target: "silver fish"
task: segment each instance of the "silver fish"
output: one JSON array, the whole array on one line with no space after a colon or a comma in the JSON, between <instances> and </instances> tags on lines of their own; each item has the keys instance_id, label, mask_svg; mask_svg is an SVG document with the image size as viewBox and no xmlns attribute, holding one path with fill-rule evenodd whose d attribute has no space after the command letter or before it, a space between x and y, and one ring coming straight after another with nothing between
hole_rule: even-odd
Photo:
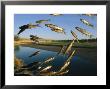
<instances>
[{"instance_id":1,"label":"silver fish","mask_svg":"<svg viewBox=\"0 0 110 89\"><path fill-rule=\"evenodd\" d=\"M63 52L64 50L65 45L64 47L63 45L58 53L59 54Z\"/></svg>"},{"instance_id":2,"label":"silver fish","mask_svg":"<svg viewBox=\"0 0 110 89\"><path fill-rule=\"evenodd\" d=\"M35 22L38 24L44 23L50 21L50 19L46 20L39 20Z\"/></svg>"},{"instance_id":3,"label":"silver fish","mask_svg":"<svg viewBox=\"0 0 110 89\"><path fill-rule=\"evenodd\" d=\"M97 14L81 14L83 15L92 17L90 16L97 16Z\"/></svg>"},{"instance_id":4,"label":"silver fish","mask_svg":"<svg viewBox=\"0 0 110 89\"><path fill-rule=\"evenodd\" d=\"M44 25L48 27L52 29L51 30L55 32L60 33L66 34L64 31L64 29L58 26L51 24L46 24Z\"/></svg>"},{"instance_id":5,"label":"silver fish","mask_svg":"<svg viewBox=\"0 0 110 89\"><path fill-rule=\"evenodd\" d=\"M40 73L43 72L48 72L46 71L52 68L52 66L47 66L47 67L41 70Z\"/></svg>"},{"instance_id":6,"label":"silver fish","mask_svg":"<svg viewBox=\"0 0 110 89\"><path fill-rule=\"evenodd\" d=\"M51 14L49 15L58 16L59 16L63 14L53 13L55 14Z\"/></svg>"},{"instance_id":7,"label":"silver fish","mask_svg":"<svg viewBox=\"0 0 110 89\"><path fill-rule=\"evenodd\" d=\"M55 58L56 57L51 57L47 59L43 62L46 63L47 63L54 60Z\"/></svg>"},{"instance_id":8,"label":"silver fish","mask_svg":"<svg viewBox=\"0 0 110 89\"><path fill-rule=\"evenodd\" d=\"M65 50L64 55L68 53L71 49L74 43L74 39L73 39L70 44L69 44Z\"/></svg>"},{"instance_id":9,"label":"silver fish","mask_svg":"<svg viewBox=\"0 0 110 89\"><path fill-rule=\"evenodd\" d=\"M54 76L58 73L57 72L51 71L52 72L42 73L39 75L48 76Z\"/></svg>"},{"instance_id":10,"label":"silver fish","mask_svg":"<svg viewBox=\"0 0 110 89\"><path fill-rule=\"evenodd\" d=\"M56 73L57 76L63 75L68 73L70 71L68 70L65 71Z\"/></svg>"},{"instance_id":11,"label":"silver fish","mask_svg":"<svg viewBox=\"0 0 110 89\"><path fill-rule=\"evenodd\" d=\"M64 71L70 64L72 58L75 52L75 49L70 55L67 60L66 60L64 64L61 68L59 72Z\"/></svg>"},{"instance_id":12,"label":"silver fish","mask_svg":"<svg viewBox=\"0 0 110 89\"><path fill-rule=\"evenodd\" d=\"M71 30L71 33L73 36L77 41L79 44L79 41L77 35L75 34L76 33Z\"/></svg>"},{"instance_id":13,"label":"silver fish","mask_svg":"<svg viewBox=\"0 0 110 89\"><path fill-rule=\"evenodd\" d=\"M77 30L83 34L91 38L93 35L86 31L86 30L79 27L75 27L76 29Z\"/></svg>"},{"instance_id":14,"label":"silver fish","mask_svg":"<svg viewBox=\"0 0 110 89\"><path fill-rule=\"evenodd\" d=\"M84 19L80 19L80 21L88 26L93 27L94 27L91 23Z\"/></svg>"}]
</instances>

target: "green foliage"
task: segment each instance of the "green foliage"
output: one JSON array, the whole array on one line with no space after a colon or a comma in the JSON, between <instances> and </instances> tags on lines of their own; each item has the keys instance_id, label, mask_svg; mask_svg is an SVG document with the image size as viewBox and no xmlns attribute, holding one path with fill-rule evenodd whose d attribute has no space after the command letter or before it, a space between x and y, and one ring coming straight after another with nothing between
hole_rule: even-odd
<instances>
[{"instance_id":1,"label":"green foliage","mask_svg":"<svg viewBox=\"0 0 110 89\"><path fill-rule=\"evenodd\" d=\"M96 42L98 40L96 39L82 39L78 41L82 42Z\"/></svg>"}]
</instances>

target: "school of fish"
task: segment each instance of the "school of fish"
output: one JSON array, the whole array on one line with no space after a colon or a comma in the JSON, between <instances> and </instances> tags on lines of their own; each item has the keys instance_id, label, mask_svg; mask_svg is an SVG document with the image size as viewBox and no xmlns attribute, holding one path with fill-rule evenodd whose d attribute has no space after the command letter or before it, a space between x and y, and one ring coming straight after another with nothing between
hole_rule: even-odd
<instances>
[{"instance_id":1,"label":"school of fish","mask_svg":"<svg viewBox=\"0 0 110 89\"><path fill-rule=\"evenodd\" d=\"M36 61L27 65L24 65L19 68L20 69L15 69L15 75L22 76L31 76L35 74L37 75L46 76L58 76L67 74L69 71L70 64L72 59L73 59L73 55L75 55L76 50L72 50L72 48L75 42L75 40L79 43L80 43L78 37L78 36L75 32L75 31L71 30L70 33L72 34L73 38L70 43L67 44L69 45L62 45L60 50L59 51L56 56L63 55L68 55L68 57L64 63L64 65L62 65L58 71L55 71L51 70L53 66L49 64L55 60L57 60L55 56L51 56L47 58L40 62ZM34 23L36 24L28 24L20 26L19 29L20 29L18 33L17 34L17 35L21 35L20 34L28 29L37 28L37 27L41 27L41 24L49 28L50 28L51 31L59 33L62 33L66 35L65 29L64 28L51 23L50 24L51 20L52 19L41 19L43 20L38 20ZM75 27L74 26L75 30L91 38L93 35L85 29L81 27L77 27L79 26ZM82 23L89 27L90 27L94 28L93 27L95 26L88 21L88 20L82 18L80 19L79 19ZM29 57L37 57L41 52L40 50L36 50L36 51L29 55ZM30 40L32 40L39 43L38 38L39 40L39 37L32 35L30 35ZM55 13L53 14L49 14L49 15L57 17L58 16L63 16L63 14L59 14ZM92 16L98 16L95 14L81 14L83 15L91 17Z\"/></svg>"}]
</instances>

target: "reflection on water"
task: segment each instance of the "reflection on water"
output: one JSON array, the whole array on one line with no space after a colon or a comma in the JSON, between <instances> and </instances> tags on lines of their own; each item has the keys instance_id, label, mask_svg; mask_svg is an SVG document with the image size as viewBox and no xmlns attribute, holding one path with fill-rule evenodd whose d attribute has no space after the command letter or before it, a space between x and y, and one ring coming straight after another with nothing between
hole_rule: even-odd
<instances>
[{"instance_id":1,"label":"reflection on water","mask_svg":"<svg viewBox=\"0 0 110 89\"><path fill-rule=\"evenodd\" d=\"M27 64L31 63L35 61L43 61L47 58L52 56L56 56L55 59L55 60L52 61L51 64L53 66L53 70L59 70L59 69L64 63L67 59L67 56L60 55L58 56L55 55L58 53L56 52L50 51L39 49L27 47L19 46L16 48L15 49L15 53L17 58L19 58L23 60L25 64ZM71 60L70 68L69 72L65 75L70 76L96 76L97 74L97 65L92 63L91 62L79 57L80 56L74 56L72 62ZM38 55L34 56L30 58L29 55L30 55L34 52L38 50L39 50L42 52Z\"/></svg>"},{"instance_id":2,"label":"reflection on water","mask_svg":"<svg viewBox=\"0 0 110 89\"><path fill-rule=\"evenodd\" d=\"M15 51L19 51L20 50L20 46L16 45L14 48Z\"/></svg>"}]
</instances>

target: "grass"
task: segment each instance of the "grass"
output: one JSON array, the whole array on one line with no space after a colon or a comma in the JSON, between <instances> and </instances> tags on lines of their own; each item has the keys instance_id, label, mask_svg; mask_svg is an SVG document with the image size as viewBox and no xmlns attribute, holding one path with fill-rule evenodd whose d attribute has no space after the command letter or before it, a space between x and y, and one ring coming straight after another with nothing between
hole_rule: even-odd
<instances>
[{"instance_id":1,"label":"grass","mask_svg":"<svg viewBox=\"0 0 110 89\"><path fill-rule=\"evenodd\" d=\"M84 42L80 41L80 43L75 42L73 46L77 48L96 48L97 47L97 43L96 40L94 41L82 41ZM45 41L47 42L42 42L38 44L37 45L48 46L58 46L67 45L72 41ZM26 39L22 40L16 41L15 42L14 41L15 45L23 45L36 46L36 45L34 42L30 40Z\"/></svg>"}]
</instances>

